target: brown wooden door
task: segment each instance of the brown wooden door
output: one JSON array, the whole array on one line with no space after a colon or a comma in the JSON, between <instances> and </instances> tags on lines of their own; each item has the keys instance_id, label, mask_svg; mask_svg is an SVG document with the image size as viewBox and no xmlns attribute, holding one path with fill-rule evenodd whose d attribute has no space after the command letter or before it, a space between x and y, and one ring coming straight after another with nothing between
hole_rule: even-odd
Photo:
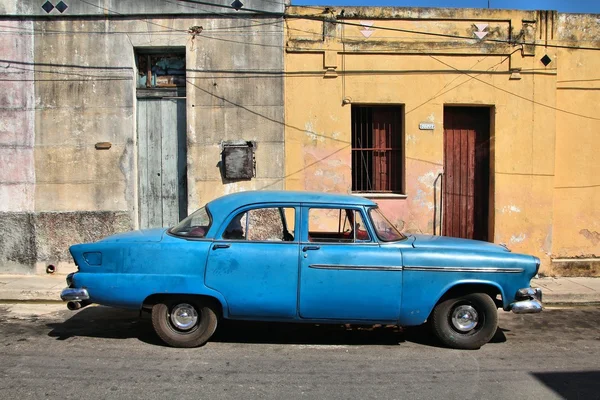
<instances>
[{"instance_id":1,"label":"brown wooden door","mask_svg":"<svg viewBox=\"0 0 600 400\"><path fill-rule=\"evenodd\" d=\"M455 237L482 240L488 240L489 173L490 169L490 149L489 145L490 129L490 109L479 107L444 107L444 169L443 202L443 235Z\"/></svg>"},{"instance_id":2,"label":"brown wooden door","mask_svg":"<svg viewBox=\"0 0 600 400\"><path fill-rule=\"evenodd\" d=\"M374 181L375 185L374 189L377 191L390 191L388 171L391 164L388 159L390 155L391 142L391 138L396 129L395 112L389 108L379 108L373 110L374 162Z\"/></svg>"}]
</instances>

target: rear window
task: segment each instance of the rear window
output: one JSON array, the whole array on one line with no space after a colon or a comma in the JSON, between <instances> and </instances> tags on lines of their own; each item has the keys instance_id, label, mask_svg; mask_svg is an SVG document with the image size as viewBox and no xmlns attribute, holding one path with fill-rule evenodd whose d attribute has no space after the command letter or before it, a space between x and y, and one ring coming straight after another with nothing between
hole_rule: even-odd
<instances>
[{"instance_id":1,"label":"rear window","mask_svg":"<svg viewBox=\"0 0 600 400\"><path fill-rule=\"evenodd\" d=\"M204 238L206 235L212 223L210 214L206 207L202 207L187 217L169 231L171 233L180 236L198 238Z\"/></svg>"}]
</instances>

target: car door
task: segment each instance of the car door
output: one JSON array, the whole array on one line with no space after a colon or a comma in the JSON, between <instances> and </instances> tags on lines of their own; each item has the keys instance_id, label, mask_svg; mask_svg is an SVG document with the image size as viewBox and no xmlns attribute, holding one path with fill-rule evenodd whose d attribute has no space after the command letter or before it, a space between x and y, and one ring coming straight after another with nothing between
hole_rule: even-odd
<instances>
[{"instance_id":1,"label":"car door","mask_svg":"<svg viewBox=\"0 0 600 400\"><path fill-rule=\"evenodd\" d=\"M397 321L400 315L402 280L402 259L400 251L386 246L380 247L366 221L364 210L358 207L327 207L316 205L302 207L302 234L300 272L299 313L301 318L310 319L332 319L350 321Z\"/></svg>"},{"instance_id":2,"label":"car door","mask_svg":"<svg viewBox=\"0 0 600 400\"><path fill-rule=\"evenodd\" d=\"M205 276L206 285L222 293L228 304L230 316L240 318L288 319L297 317L297 309L299 242L297 232L299 214L298 209L292 206L264 205L239 210L230 217L213 243L209 252Z\"/></svg>"}]
</instances>

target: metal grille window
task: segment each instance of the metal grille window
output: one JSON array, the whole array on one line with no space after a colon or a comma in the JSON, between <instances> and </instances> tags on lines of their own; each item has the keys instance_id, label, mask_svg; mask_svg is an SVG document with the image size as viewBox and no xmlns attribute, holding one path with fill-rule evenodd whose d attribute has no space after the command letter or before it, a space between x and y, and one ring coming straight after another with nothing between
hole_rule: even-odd
<instances>
[{"instance_id":1,"label":"metal grille window","mask_svg":"<svg viewBox=\"0 0 600 400\"><path fill-rule=\"evenodd\" d=\"M403 145L402 122L402 106L364 106L352 105L352 191L359 192L403 193Z\"/></svg>"}]
</instances>

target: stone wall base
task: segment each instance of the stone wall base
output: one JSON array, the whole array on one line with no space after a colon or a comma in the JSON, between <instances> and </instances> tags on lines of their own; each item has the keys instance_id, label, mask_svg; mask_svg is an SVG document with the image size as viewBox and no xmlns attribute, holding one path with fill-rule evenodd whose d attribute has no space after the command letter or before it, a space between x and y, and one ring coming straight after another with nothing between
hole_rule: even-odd
<instances>
[{"instance_id":1,"label":"stone wall base","mask_svg":"<svg viewBox=\"0 0 600 400\"><path fill-rule=\"evenodd\" d=\"M600 277L600 258L561 258L552 260L552 267L553 275L564 277Z\"/></svg>"},{"instance_id":2,"label":"stone wall base","mask_svg":"<svg viewBox=\"0 0 600 400\"><path fill-rule=\"evenodd\" d=\"M133 225L129 213L125 211L82 211L78 212L50 212L28 213L4 212L0 213L0 274L35 274L46 273L46 268L52 264L56 269L56 273L67 273L76 270L68 250L70 245L87 242L93 242L115 233L133 230Z\"/></svg>"}]
</instances>

